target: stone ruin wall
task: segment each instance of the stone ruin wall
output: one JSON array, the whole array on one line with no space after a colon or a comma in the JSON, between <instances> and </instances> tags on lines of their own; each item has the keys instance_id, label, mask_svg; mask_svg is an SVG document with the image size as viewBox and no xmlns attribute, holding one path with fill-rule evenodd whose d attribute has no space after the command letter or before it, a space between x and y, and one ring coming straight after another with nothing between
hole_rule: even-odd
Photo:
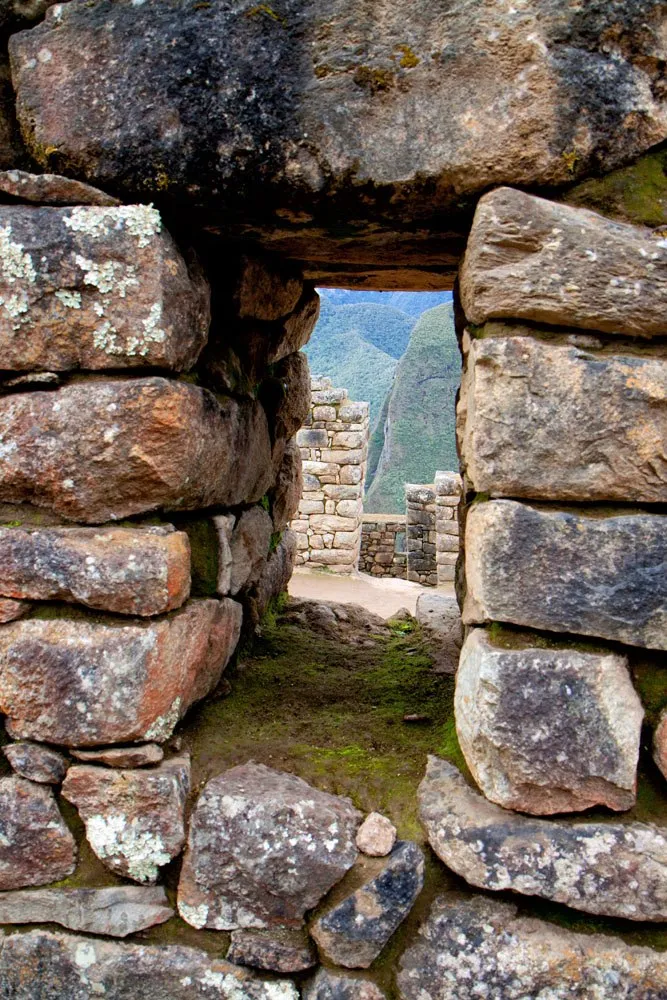
<instances>
[{"instance_id":1,"label":"stone ruin wall","mask_svg":"<svg viewBox=\"0 0 667 1000\"><path fill-rule=\"evenodd\" d=\"M296 441L301 453L303 473L303 490L298 509L298 517L292 521L291 527L296 536L297 564L343 574L351 573L358 568L361 547L363 500L369 440L369 404L349 401L346 390L333 388L330 378L318 378L311 381L311 405L303 428L297 432Z\"/></svg>"},{"instance_id":2,"label":"stone ruin wall","mask_svg":"<svg viewBox=\"0 0 667 1000\"><path fill-rule=\"evenodd\" d=\"M51 6L44 23L22 32L50 3L2 5L2 166L40 170L1 178L0 579L0 709L5 717L7 766L0 780L1 994L5 998L297 1000L296 975L318 963L304 920L350 869L379 872L310 921L308 929L326 963L303 987L304 1000L382 999L372 966L416 901L425 875L421 850L378 822L372 834L351 803L270 768L246 763L190 789L190 761L169 738L181 715L216 686L244 625L251 627L289 575L295 541L284 529L300 503L300 448L293 439L311 405L308 372L298 352L317 317L314 281L370 287L436 288L453 282L462 255L458 325L465 366L457 422L464 481L457 586L467 630L455 682L456 762L431 756L418 792L420 825L442 865L459 876L453 894L442 881L392 947L400 953L390 989L404 1000L460 1000L471 992L511 1000L528 997L659 1000L667 995L667 959L658 946L667 917L667 704L663 678L667 636L666 314L665 175L665 11L660 0L595 4L452 5L447 19L432 18L431 5L378 5L372 23L363 4L289 5L286 17L266 5L75 0ZM115 884L67 890L80 853L104 864ZM239 238L300 263L283 267L239 250ZM144 945L139 931L172 919L168 946ZM222 929L234 932L226 960L207 934ZM350 65L348 54L363 45L363 64ZM360 864L357 844L378 857ZM172 878L187 840L177 889Z\"/></svg>"},{"instance_id":3,"label":"stone ruin wall","mask_svg":"<svg viewBox=\"0 0 667 1000\"><path fill-rule=\"evenodd\" d=\"M407 557L405 549L406 537L406 520L404 515L364 513L362 521L362 535L359 567L360 571L377 577L389 577L406 579L407 569Z\"/></svg>"}]
</instances>

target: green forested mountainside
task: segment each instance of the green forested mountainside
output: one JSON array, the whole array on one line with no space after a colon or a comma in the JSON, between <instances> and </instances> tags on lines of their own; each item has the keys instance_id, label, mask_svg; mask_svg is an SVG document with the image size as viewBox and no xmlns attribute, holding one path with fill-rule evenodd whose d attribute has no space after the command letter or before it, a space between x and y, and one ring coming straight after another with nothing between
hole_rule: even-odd
<instances>
[{"instance_id":1,"label":"green forested mountainside","mask_svg":"<svg viewBox=\"0 0 667 1000\"><path fill-rule=\"evenodd\" d=\"M376 427L384 401L391 388L397 360L374 346L362 337L356 329L342 329L338 332L330 330L325 337L313 337L304 350L308 357L311 373L331 378L335 387L347 389L351 399L355 401L368 401L371 405L371 428Z\"/></svg>"},{"instance_id":2,"label":"green forested mountainside","mask_svg":"<svg viewBox=\"0 0 667 1000\"><path fill-rule=\"evenodd\" d=\"M381 305L363 302L338 305L333 305L326 299L322 299L320 318L318 322L319 336L326 338L328 329L335 331L342 330L355 330L366 340L380 350L398 360L406 350L412 329L415 324L415 318L389 305Z\"/></svg>"},{"instance_id":3,"label":"green forested mountainside","mask_svg":"<svg viewBox=\"0 0 667 1000\"><path fill-rule=\"evenodd\" d=\"M454 329L453 311L450 303L429 310L422 315L413 330L407 350L398 365L387 409L383 447L373 479L368 485L364 506L366 511L391 513L404 511L404 482L432 482L435 470L458 469L454 428L456 394L460 381L461 362ZM371 447L377 449L378 433Z\"/></svg>"}]
</instances>

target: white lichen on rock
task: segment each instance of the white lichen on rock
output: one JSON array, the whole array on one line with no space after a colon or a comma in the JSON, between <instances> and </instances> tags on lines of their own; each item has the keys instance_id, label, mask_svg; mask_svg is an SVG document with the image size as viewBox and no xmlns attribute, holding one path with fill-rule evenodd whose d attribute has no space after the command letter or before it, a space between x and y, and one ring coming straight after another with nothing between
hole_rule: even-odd
<instances>
[{"instance_id":1,"label":"white lichen on rock","mask_svg":"<svg viewBox=\"0 0 667 1000\"><path fill-rule=\"evenodd\" d=\"M143 738L148 741L164 741L170 737L180 717L181 699L179 695L173 702L168 712L161 716L157 717L145 733Z\"/></svg>"},{"instance_id":2,"label":"white lichen on rock","mask_svg":"<svg viewBox=\"0 0 667 1000\"><path fill-rule=\"evenodd\" d=\"M0 226L0 268L3 280L11 285L17 281L26 281L34 284L37 275L30 254L24 251L22 244L16 243L11 238L12 234L11 225Z\"/></svg>"},{"instance_id":3,"label":"white lichen on rock","mask_svg":"<svg viewBox=\"0 0 667 1000\"><path fill-rule=\"evenodd\" d=\"M151 205L124 205L111 207L85 206L77 206L73 208L70 215L64 218L65 225L74 232L80 233L92 239L99 239L108 236L111 231L124 228L137 239L138 248L144 248L149 245L153 237L161 232L162 224L159 212Z\"/></svg>"},{"instance_id":4,"label":"white lichen on rock","mask_svg":"<svg viewBox=\"0 0 667 1000\"><path fill-rule=\"evenodd\" d=\"M55 297L67 307L73 309L81 309L81 296L79 292L66 290L59 290L55 292Z\"/></svg>"},{"instance_id":5,"label":"white lichen on rock","mask_svg":"<svg viewBox=\"0 0 667 1000\"><path fill-rule=\"evenodd\" d=\"M159 836L148 831L140 829L140 822L135 816L129 823L127 816L121 813L107 815L97 814L90 817L86 824L87 837L94 851L101 859L110 858L121 858L125 860L129 876L140 882L153 882L157 877L159 868L171 860L169 853L165 851L163 842Z\"/></svg>"},{"instance_id":6,"label":"white lichen on rock","mask_svg":"<svg viewBox=\"0 0 667 1000\"><path fill-rule=\"evenodd\" d=\"M75 257L75 262L84 272L84 283L96 287L102 294L115 293L121 298L125 298L128 288L140 286L136 275L136 269L131 265L125 265L117 261L107 261L103 263L95 262L78 253Z\"/></svg>"},{"instance_id":7,"label":"white lichen on rock","mask_svg":"<svg viewBox=\"0 0 667 1000\"><path fill-rule=\"evenodd\" d=\"M186 922L196 929L202 929L207 923L209 908L207 904L203 903L197 906L193 906L179 900L178 905L179 914Z\"/></svg>"}]
</instances>

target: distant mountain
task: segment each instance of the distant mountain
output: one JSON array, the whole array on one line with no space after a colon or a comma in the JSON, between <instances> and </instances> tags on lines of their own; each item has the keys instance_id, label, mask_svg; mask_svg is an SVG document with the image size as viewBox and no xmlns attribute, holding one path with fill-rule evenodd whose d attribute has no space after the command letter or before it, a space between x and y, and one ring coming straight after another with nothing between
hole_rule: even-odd
<instances>
[{"instance_id":1,"label":"distant mountain","mask_svg":"<svg viewBox=\"0 0 667 1000\"><path fill-rule=\"evenodd\" d=\"M371 441L369 466L377 466L369 483L363 508L370 512L396 513L404 510L404 482L423 483L432 482L435 470L458 469L454 430L456 393L460 382L461 361L455 333L452 305L448 303L426 311L414 327L407 350L398 364L391 393L385 407L384 424L377 427Z\"/></svg>"},{"instance_id":2,"label":"distant mountain","mask_svg":"<svg viewBox=\"0 0 667 1000\"><path fill-rule=\"evenodd\" d=\"M346 388L352 400L371 402L371 432L376 429L393 377L397 361L406 350L416 319L424 310L451 298L451 293L430 293L382 292L324 288L318 289L321 299L320 319L305 349L313 374L329 376L336 387Z\"/></svg>"}]
</instances>

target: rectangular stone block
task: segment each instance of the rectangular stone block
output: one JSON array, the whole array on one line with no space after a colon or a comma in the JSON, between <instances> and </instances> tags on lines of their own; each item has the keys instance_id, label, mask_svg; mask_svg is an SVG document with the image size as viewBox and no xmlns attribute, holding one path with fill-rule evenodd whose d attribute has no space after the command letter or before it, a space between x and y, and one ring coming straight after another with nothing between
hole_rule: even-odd
<instances>
[{"instance_id":1,"label":"rectangular stone block","mask_svg":"<svg viewBox=\"0 0 667 1000\"><path fill-rule=\"evenodd\" d=\"M458 558L458 552L449 552L441 551L436 553L436 564L440 566L445 565L455 565Z\"/></svg>"},{"instance_id":2,"label":"rectangular stone block","mask_svg":"<svg viewBox=\"0 0 667 1000\"><path fill-rule=\"evenodd\" d=\"M297 432L296 436L297 446L304 448L327 448L329 441L329 436L327 430L311 429L302 429Z\"/></svg>"},{"instance_id":3,"label":"rectangular stone block","mask_svg":"<svg viewBox=\"0 0 667 1000\"><path fill-rule=\"evenodd\" d=\"M82 604L92 608L121 613L146 616L161 614L180 606L190 595L190 547L187 535L170 527L127 528L113 527L103 529L70 527L29 528L17 527L0 527L0 596L35 600L56 600Z\"/></svg>"},{"instance_id":4,"label":"rectangular stone block","mask_svg":"<svg viewBox=\"0 0 667 1000\"><path fill-rule=\"evenodd\" d=\"M327 485L324 489L324 495L328 498L339 500L356 500L359 496L359 488L354 486L340 485Z\"/></svg>"},{"instance_id":5,"label":"rectangular stone block","mask_svg":"<svg viewBox=\"0 0 667 1000\"><path fill-rule=\"evenodd\" d=\"M358 432L342 431L338 431L333 434L333 448L340 448L359 449L363 447L365 443L365 438L363 434Z\"/></svg>"},{"instance_id":6,"label":"rectangular stone block","mask_svg":"<svg viewBox=\"0 0 667 1000\"><path fill-rule=\"evenodd\" d=\"M438 535L436 542L436 550L439 552L458 552L459 546L458 532L456 535L443 534Z\"/></svg>"},{"instance_id":7,"label":"rectangular stone block","mask_svg":"<svg viewBox=\"0 0 667 1000\"><path fill-rule=\"evenodd\" d=\"M359 485L362 481L362 469L358 466L341 466L339 476L341 485Z\"/></svg>"},{"instance_id":8,"label":"rectangular stone block","mask_svg":"<svg viewBox=\"0 0 667 1000\"><path fill-rule=\"evenodd\" d=\"M612 515L605 510L587 513L538 508L509 500L498 500L473 505L467 515L465 544L466 598L463 616L465 624L500 621L551 631L588 635L648 648L667 649L667 516L621 510Z\"/></svg>"},{"instance_id":9,"label":"rectangular stone block","mask_svg":"<svg viewBox=\"0 0 667 1000\"><path fill-rule=\"evenodd\" d=\"M650 230L617 222L590 211L539 198L511 188L498 188L479 200L460 275L461 300L467 319L478 325L491 318L512 318L634 336L653 336L667 333L665 306L667 299L667 249L661 236Z\"/></svg>"},{"instance_id":10,"label":"rectangular stone block","mask_svg":"<svg viewBox=\"0 0 667 1000\"><path fill-rule=\"evenodd\" d=\"M502 496L564 500L628 500L659 503L667 500L667 355L639 348L620 354L606 349L591 349L570 343L539 340L502 324L488 324L485 337L471 340L461 392L459 427L461 449L468 478L476 491Z\"/></svg>"},{"instance_id":11,"label":"rectangular stone block","mask_svg":"<svg viewBox=\"0 0 667 1000\"><path fill-rule=\"evenodd\" d=\"M192 367L206 341L210 319L209 289L200 268L192 264L192 274L168 233L163 228L159 212L149 205L50 207L4 205L0 209L0 355L4 370L37 370L102 369L144 366L181 370Z\"/></svg>"},{"instance_id":12,"label":"rectangular stone block","mask_svg":"<svg viewBox=\"0 0 667 1000\"><path fill-rule=\"evenodd\" d=\"M0 467L0 500L16 503L27 502L46 507L71 520L93 523L119 519L158 508L192 510L216 505L227 506L258 501L272 484L271 443L266 415L259 402L224 399L194 385L156 377L127 380L97 380L71 384L54 391L21 393L0 398L0 437L2 452Z\"/></svg>"},{"instance_id":13,"label":"rectangular stone block","mask_svg":"<svg viewBox=\"0 0 667 1000\"><path fill-rule=\"evenodd\" d=\"M170 616L153 620L60 617L26 619L0 627L0 711L7 715L7 728L15 738L33 739L69 746L90 746L147 740L166 741L189 706L206 695L217 683L237 643L243 614L240 604L228 599L192 601Z\"/></svg>"},{"instance_id":14,"label":"rectangular stone block","mask_svg":"<svg viewBox=\"0 0 667 1000\"><path fill-rule=\"evenodd\" d=\"M358 531L344 532L335 532L333 547L339 549L354 549L358 547L360 537Z\"/></svg>"},{"instance_id":15,"label":"rectangular stone block","mask_svg":"<svg viewBox=\"0 0 667 1000\"><path fill-rule=\"evenodd\" d=\"M360 465L365 459L365 453L360 449L343 450L327 449L323 449L321 455L321 460L324 462L334 463L338 465Z\"/></svg>"},{"instance_id":16,"label":"rectangular stone block","mask_svg":"<svg viewBox=\"0 0 667 1000\"><path fill-rule=\"evenodd\" d=\"M360 518L363 511L363 504L361 499L346 499L342 500L339 500L336 505L336 511L340 516L349 517Z\"/></svg>"},{"instance_id":17,"label":"rectangular stone block","mask_svg":"<svg viewBox=\"0 0 667 1000\"><path fill-rule=\"evenodd\" d=\"M299 504L299 514L302 515L319 514L324 513L325 507L323 501L318 501L304 500L302 499Z\"/></svg>"},{"instance_id":18,"label":"rectangular stone block","mask_svg":"<svg viewBox=\"0 0 667 1000\"><path fill-rule=\"evenodd\" d=\"M370 405L366 402L345 402L339 407L338 414L341 421L352 423L360 423L369 420Z\"/></svg>"},{"instance_id":19,"label":"rectangular stone block","mask_svg":"<svg viewBox=\"0 0 667 1000\"><path fill-rule=\"evenodd\" d=\"M336 418L336 408L329 405L314 405L312 411L313 420L319 422L325 422L334 421Z\"/></svg>"},{"instance_id":20,"label":"rectangular stone block","mask_svg":"<svg viewBox=\"0 0 667 1000\"><path fill-rule=\"evenodd\" d=\"M310 474L314 477L331 476L335 476L338 470L338 466L334 463L310 460L307 457L303 462L302 466L304 475Z\"/></svg>"},{"instance_id":21,"label":"rectangular stone block","mask_svg":"<svg viewBox=\"0 0 667 1000\"><path fill-rule=\"evenodd\" d=\"M310 524L311 528L325 532L329 531L333 532L340 531L353 531L357 529L359 521L355 518L344 517L336 515L322 514L313 514L310 519Z\"/></svg>"},{"instance_id":22,"label":"rectangular stone block","mask_svg":"<svg viewBox=\"0 0 667 1000\"><path fill-rule=\"evenodd\" d=\"M317 553L311 553L311 563L325 565L351 565L354 561L354 550L348 548L342 549L332 548L318 551Z\"/></svg>"}]
</instances>

